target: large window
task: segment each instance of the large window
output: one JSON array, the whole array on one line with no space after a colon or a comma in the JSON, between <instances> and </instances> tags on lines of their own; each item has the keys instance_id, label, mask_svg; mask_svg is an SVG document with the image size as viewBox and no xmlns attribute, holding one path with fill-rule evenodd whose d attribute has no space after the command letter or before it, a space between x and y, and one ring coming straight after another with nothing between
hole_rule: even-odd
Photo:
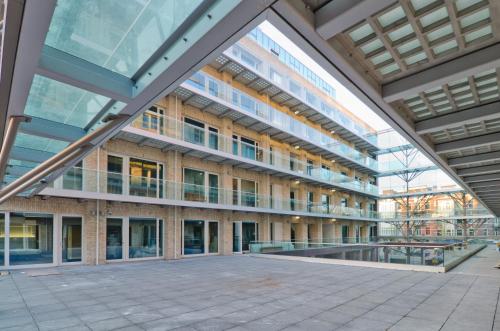
<instances>
[{"instance_id":1,"label":"large window","mask_svg":"<svg viewBox=\"0 0 500 331\"><path fill-rule=\"evenodd\" d=\"M205 201L205 172L197 170L185 168L184 171L184 199L190 201Z\"/></svg>"},{"instance_id":2,"label":"large window","mask_svg":"<svg viewBox=\"0 0 500 331\"><path fill-rule=\"evenodd\" d=\"M219 250L219 229L217 221L191 220L184 220L183 233L183 255L217 254Z\"/></svg>"},{"instance_id":3,"label":"large window","mask_svg":"<svg viewBox=\"0 0 500 331\"><path fill-rule=\"evenodd\" d=\"M128 219L112 218L107 218L106 243L106 260L122 260L163 256L164 252L164 243L163 236L164 228L163 219L132 217Z\"/></svg>"},{"instance_id":4,"label":"large window","mask_svg":"<svg viewBox=\"0 0 500 331\"><path fill-rule=\"evenodd\" d=\"M157 256L157 242L156 223L156 219L129 218L129 258L153 257Z\"/></svg>"},{"instance_id":5,"label":"large window","mask_svg":"<svg viewBox=\"0 0 500 331\"><path fill-rule=\"evenodd\" d=\"M163 179L162 177L163 165L150 161L134 158L130 158L129 165L130 180L129 181L129 189L130 195L150 197L162 197L159 191L160 185Z\"/></svg>"},{"instance_id":6,"label":"large window","mask_svg":"<svg viewBox=\"0 0 500 331\"><path fill-rule=\"evenodd\" d=\"M53 216L49 215L28 213L11 213L10 218L9 260L11 265L38 264L42 264L53 263Z\"/></svg>"}]
</instances>

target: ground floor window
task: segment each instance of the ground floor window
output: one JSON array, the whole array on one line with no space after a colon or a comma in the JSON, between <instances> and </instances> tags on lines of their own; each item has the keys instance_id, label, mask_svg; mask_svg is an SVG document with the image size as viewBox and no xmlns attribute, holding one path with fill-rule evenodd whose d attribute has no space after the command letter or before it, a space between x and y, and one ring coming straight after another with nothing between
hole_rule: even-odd
<instances>
[{"instance_id":1,"label":"ground floor window","mask_svg":"<svg viewBox=\"0 0 500 331\"><path fill-rule=\"evenodd\" d=\"M183 220L183 255L217 254L219 251L219 227L217 221L193 220Z\"/></svg>"},{"instance_id":2,"label":"ground floor window","mask_svg":"<svg viewBox=\"0 0 500 331\"><path fill-rule=\"evenodd\" d=\"M10 265L41 264L53 263L53 216L49 215L29 213L10 213L9 258Z\"/></svg>"},{"instance_id":3,"label":"ground floor window","mask_svg":"<svg viewBox=\"0 0 500 331\"><path fill-rule=\"evenodd\" d=\"M106 260L124 260L140 258L149 258L163 256L164 252L163 242L164 230L163 220L152 218L146 218L133 217L129 218L108 218L106 223Z\"/></svg>"}]
</instances>

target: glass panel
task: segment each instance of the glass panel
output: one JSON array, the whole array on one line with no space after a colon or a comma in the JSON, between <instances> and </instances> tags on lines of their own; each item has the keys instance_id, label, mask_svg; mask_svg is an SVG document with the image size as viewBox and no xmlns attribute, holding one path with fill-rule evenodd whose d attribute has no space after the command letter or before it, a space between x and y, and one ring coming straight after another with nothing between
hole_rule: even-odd
<instances>
[{"instance_id":1,"label":"glass panel","mask_svg":"<svg viewBox=\"0 0 500 331\"><path fill-rule=\"evenodd\" d=\"M166 41L179 26L194 10L203 1L199 0L184 1L170 0L159 0L132 2L117 0L106 1L94 0L85 1L59 0L50 25L46 40L46 44L78 57L126 76L131 77L162 44Z\"/></svg>"},{"instance_id":2,"label":"glass panel","mask_svg":"<svg viewBox=\"0 0 500 331\"><path fill-rule=\"evenodd\" d=\"M200 145L204 145L205 143L205 124L188 118L184 118L184 122L186 123L184 126L184 140L188 142Z\"/></svg>"},{"instance_id":3,"label":"glass panel","mask_svg":"<svg viewBox=\"0 0 500 331\"><path fill-rule=\"evenodd\" d=\"M122 219L112 219L108 218L106 228L106 259L109 260L122 259L122 250L123 252L122 245L123 242L122 237Z\"/></svg>"},{"instance_id":4,"label":"glass panel","mask_svg":"<svg viewBox=\"0 0 500 331\"><path fill-rule=\"evenodd\" d=\"M448 17L448 13L446 7L443 7L430 13L420 18L420 22L423 28L424 28L443 19Z\"/></svg>"},{"instance_id":5,"label":"glass panel","mask_svg":"<svg viewBox=\"0 0 500 331\"><path fill-rule=\"evenodd\" d=\"M205 201L205 172L186 168L184 170L184 199L190 201Z\"/></svg>"},{"instance_id":6,"label":"glass panel","mask_svg":"<svg viewBox=\"0 0 500 331\"><path fill-rule=\"evenodd\" d=\"M82 219L79 217L62 217L62 262L78 262L82 260Z\"/></svg>"},{"instance_id":7,"label":"glass panel","mask_svg":"<svg viewBox=\"0 0 500 331\"><path fill-rule=\"evenodd\" d=\"M157 197L158 166L156 162L153 162L134 158L130 158L129 167L130 179L129 186L130 195L150 197Z\"/></svg>"},{"instance_id":8,"label":"glass panel","mask_svg":"<svg viewBox=\"0 0 500 331\"><path fill-rule=\"evenodd\" d=\"M209 236L209 253L218 253L218 239L219 235L218 232L218 222L209 222L209 230L208 228Z\"/></svg>"},{"instance_id":9,"label":"glass panel","mask_svg":"<svg viewBox=\"0 0 500 331\"><path fill-rule=\"evenodd\" d=\"M202 254L205 252L204 231L204 221L186 220L184 222L184 255L198 254Z\"/></svg>"},{"instance_id":10,"label":"glass panel","mask_svg":"<svg viewBox=\"0 0 500 331\"><path fill-rule=\"evenodd\" d=\"M82 160L75 165L75 167L70 168L63 176L63 189L80 190L84 189L83 188L83 165Z\"/></svg>"},{"instance_id":11,"label":"glass panel","mask_svg":"<svg viewBox=\"0 0 500 331\"><path fill-rule=\"evenodd\" d=\"M41 137L23 133L19 131L16 135L14 146L20 147L43 151L54 153L58 152L65 148L69 143L57 140Z\"/></svg>"},{"instance_id":12,"label":"glass panel","mask_svg":"<svg viewBox=\"0 0 500 331\"><path fill-rule=\"evenodd\" d=\"M122 194L123 190L123 158L115 156L109 155L108 154L107 172L108 170L107 177L107 193Z\"/></svg>"},{"instance_id":13,"label":"glass panel","mask_svg":"<svg viewBox=\"0 0 500 331\"><path fill-rule=\"evenodd\" d=\"M82 128L86 126L98 113L110 99L101 95L95 94L73 86L64 84L39 75L35 75L31 86L24 113L28 115L41 118Z\"/></svg>"},{"instance_id":14,"label":"glass panel","mask_svg":"<svg viewBox=\"0 0 500 331\"><path fill-rule=\"evenodd\" d=\"M395 8L380 16L378 19L382 27L386 27L405 17L405 14L403 8L399 6Z\"/></svg>"},{"instance_id":15,"label":"glass panel","mask_svg":"<svg viewBox=\"0 0 500 331\"><path fill-rule=\"evenodd\" d=\"M147 219L129 218L129 258L155 257L157 254L156 250L157 246L156 235L156 219Z\"/></svg>"},{"instance_id":16,"label":"glass panel","mask_svg":"<svg viewBox=\"0 0 500 331\"><path fill-rule=\"evenodd\" d=\"M9 253L10 265L38 264L49 263L53 263L53 216L49 215L25 213L11 213L10 218L10 226Z\"/></svg>"},{"instance_id":17,"label":"glass panel","mask_svg":"<svg viewBox=\"0 0 500 331\"><path fill-rule=\"evenodd\" d=\"M209 148L211 148L217 150L218 150L219 144L218 130L215 128L209 127L209 133L208 131L209 137Z\"/></svg>"},{"instance_id":18,"label":"glass panel","mask_svg":"<svg viewBox=\"0 0 500 331\"><path fill-rule=\"evenodd\" d=\"M374 33L373 28L372 30L371 26L367 23L349 33L350 36L354 42L356 42Z\"/></svg>"},{"instance_id":19,"label":"glass panel","mask_svg":"<svg viewBox=\"0 0 500 331\"><path fill-rule=\"evenodd\" d=\"M3 266L5 262L4 263L5 247L5 214L0 213L0 266Z\"/></svg>"}]
</instances>

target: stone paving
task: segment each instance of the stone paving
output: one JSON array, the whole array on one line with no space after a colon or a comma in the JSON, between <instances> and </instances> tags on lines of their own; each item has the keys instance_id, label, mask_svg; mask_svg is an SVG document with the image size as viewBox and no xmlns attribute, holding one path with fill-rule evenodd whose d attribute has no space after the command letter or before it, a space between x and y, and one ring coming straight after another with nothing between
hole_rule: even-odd
<instances>
[{"instance_id":1,"label":"stone paving","mask_svg":"<svg viewBox=\"0 0 500 331\"><path fill-rule=\"evenodd\" d=\"M32 276L29 272L15 271L7 276L0 276L0 330L171 330L371 330L500 330L500 313L497 307L500 285L500 270L491 268L500 257L493 247L489 247L451 272L442 274L332 265L267 259L245 256L212 257L194 258L175 261L154 261L96 266L63 267L50 270L56 274Z\"/></svg>"}]
</instances>

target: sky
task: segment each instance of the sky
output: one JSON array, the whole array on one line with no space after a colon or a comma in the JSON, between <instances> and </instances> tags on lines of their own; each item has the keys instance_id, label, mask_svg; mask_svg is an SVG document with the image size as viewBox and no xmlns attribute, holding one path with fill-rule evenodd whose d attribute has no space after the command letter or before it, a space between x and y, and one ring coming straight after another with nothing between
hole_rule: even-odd
<instances>
[{"instance_id":1,"label":"sky","mask_svg":"<svg viewBox=\"0 0 500 331\"><path fill-rule=\"evenodd\" d=\"M390 128L390 126L378 116L368 107L334 78L325 70L312 59L269 22L266 21L260 25L262 31L278 42L282 47L286 49L305 65L311 69L327 82L335 88L337 97L337 101L357 116L364 119L366 123L373 127L378 131Z\"/></svg>"}]
</instances>

